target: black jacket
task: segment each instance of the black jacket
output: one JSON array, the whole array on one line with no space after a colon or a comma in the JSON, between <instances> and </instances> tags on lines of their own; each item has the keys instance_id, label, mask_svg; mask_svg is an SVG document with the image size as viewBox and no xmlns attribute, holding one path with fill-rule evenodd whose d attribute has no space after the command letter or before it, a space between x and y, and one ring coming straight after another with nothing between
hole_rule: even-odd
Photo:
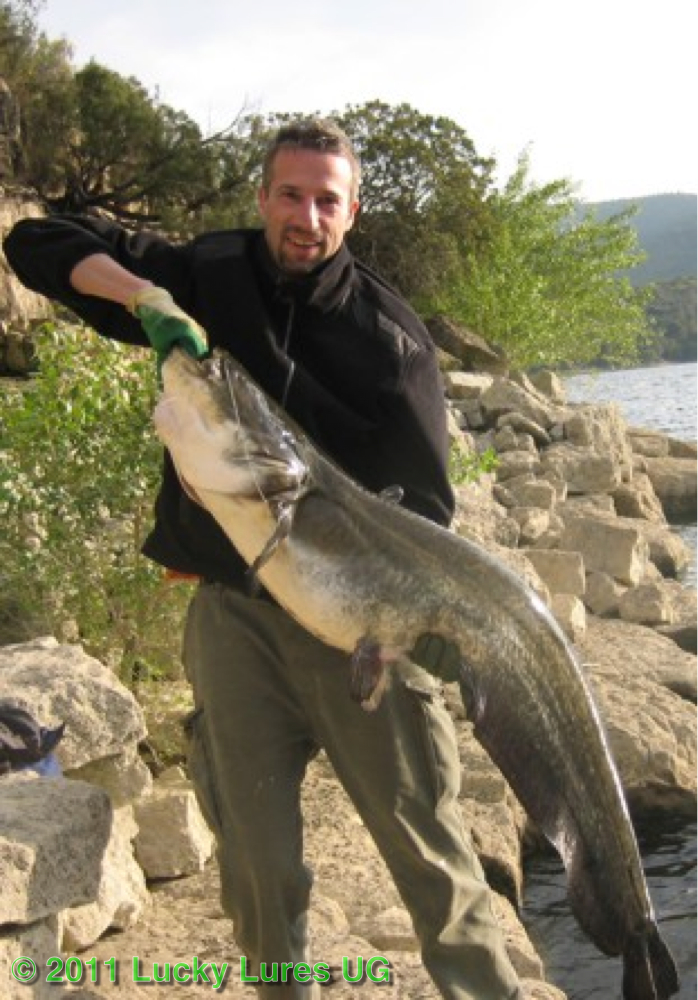
<instances>
[{"instance_id":1,"label":"black jacket","mask_svg":"<svg viewBox=\"0 0 698 1000\"><path fill-rule=\"evenodd\" d=\"M106 220L67 216L19 221L3 243L7 259L24 285L67 306L101 334L123 342L148 346L140 322L119 305L75 292L68 280L74 265L92 253L107 252L129 270L169 290L177 303L206 329L210 347L228 349L270 395L280 402L287 386L290 356L296 364L284 406L319 446L362 485L375 492L396 484L404 489L403 505L446 526L453 513L453 496L447 475L448 451L442 386L433 345L425 328L408 306L371 271L354 259L345 247L309 277L288 281L277 271L260 230L217 231L177 246L152 233L133 234ZM143 549L146 555L172 569L242 586L245 565L211 517L185 495L166 455L162 486L156 502L156 524Z\"/></svg>"}]
</instances>

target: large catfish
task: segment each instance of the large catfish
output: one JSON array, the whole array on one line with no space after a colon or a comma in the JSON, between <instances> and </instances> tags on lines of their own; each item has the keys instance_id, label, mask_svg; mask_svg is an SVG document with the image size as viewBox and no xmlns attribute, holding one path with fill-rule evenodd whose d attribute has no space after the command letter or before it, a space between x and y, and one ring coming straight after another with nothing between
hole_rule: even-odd
<instances>
[{"instance_id":1,"label":"large catfish","mask_svg":"<svg viewBox=\"0 0 698 1000\"><path fill-rule=\"evenodd\" d=\"M351 657L350 684L356 697L370 707L379 673L412 650L419 635L432 632L457 645L463 659L457 676L474 733L507 780L525 809L558 850L565 865L571 908L584 931L605 955L622 955L624 1000L666 1000L679 990L675 964L658 931L621 785L587 681L568 640L541 600L499 560L484 549L400 507L394 500L368 493L329 461L263 392L235 360L222 353L201 364L176 348L162 366L164 392L153 417L159 434L169 450L185 487L214 517L270 594L309 631Z\"/></svg>"}]
</instances>

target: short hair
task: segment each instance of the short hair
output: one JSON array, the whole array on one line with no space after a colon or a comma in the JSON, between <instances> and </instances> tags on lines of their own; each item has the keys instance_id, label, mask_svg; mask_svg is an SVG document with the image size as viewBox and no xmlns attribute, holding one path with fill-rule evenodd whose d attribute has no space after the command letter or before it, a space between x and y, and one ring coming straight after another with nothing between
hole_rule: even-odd
<instances>
[{"instance_id":1,"label":"short hair","mask_svg":"<svg viewBox=\"0 0 698 1000\"><path fill-rule=\"evenodd\" d=\"M342 156L349 161L352 173L351 196L352 200L357 199L361 177L361 168L360 161L351 141L344 131L334 122L328 119L310 118L289 123L280 127L268 147L263 161L262 186L267 192L271 183L274 161L280 149L303 149Z\"/></svg>"}]
</instances>

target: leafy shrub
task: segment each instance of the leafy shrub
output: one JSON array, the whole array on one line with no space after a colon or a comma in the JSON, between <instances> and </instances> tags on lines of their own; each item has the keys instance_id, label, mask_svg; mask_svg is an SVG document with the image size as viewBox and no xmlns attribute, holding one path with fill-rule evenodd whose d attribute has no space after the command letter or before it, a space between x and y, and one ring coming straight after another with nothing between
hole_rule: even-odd
<instances>
[{"instance_id":1,"label":"leafy shrub","mask_svg":"<svg viewBox=\"0 0 698 1000\"><path fill-rule=\"evenodd\" d=\"M0 405L0 518L4 526L0 547L0 585L4 605L22 622L28 622L33 633L53 634L61 641L78 641L91 653L110 666L129 684L136 675L171 673L177 664L179 628L173 626L173 617L181 615L188 588L166 584L161 570L140 555L140 547L150 526L152 502L160 477L161 447L150 424L157 388L152 354L101 338L84 327L45 324L37 336L38 374L26 384L5 390Z\"/></svg>"},{"instance_id":2,"label":"leafy shrub","mask_svg":"<svg viewBox=\"0 0 698 1000\"><path fill-rule=\"evenodd\" d=\"M455 443L451 448L449 456L449 478L454 485L459 486L475 481L483 475L494 471L499 463L496 451L490 447L481 453L475 452L466 452Z\"/></svg>"}]
</instances>

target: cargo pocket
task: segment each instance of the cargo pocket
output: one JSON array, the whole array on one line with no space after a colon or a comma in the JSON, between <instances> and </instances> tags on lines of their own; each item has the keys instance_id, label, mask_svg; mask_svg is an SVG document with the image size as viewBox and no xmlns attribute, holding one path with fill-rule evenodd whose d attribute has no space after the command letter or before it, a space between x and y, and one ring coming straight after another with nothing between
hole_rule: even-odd
<instances>
[{"instance_id":1,"label":"cargo pocket","mask_svg":"<svg viewBox=\"0 0 698 1000\"><path fill-rule=\"evenodd\" d=\"M461 779L459 754L453 723L436 690L410 679L401 681L411 709L410 713L429 777L433 798L432 805L435 810L444 805L450 805L459 793Z\"/></svg>"},{"instance_id":2,"label":"cargo pocket","mask_svg":"<svg viewBox=\"0 0 698 1000\"><path fill-rule=\"evenodd\" d=\"M187 759L189 776L193 784L198 802L205 821L218 838L222 830L220 805L215 774L212 762L205 722L203 707L198 707L184 719L183 726L187 739Z\"/></svg>"}]
</instances>

